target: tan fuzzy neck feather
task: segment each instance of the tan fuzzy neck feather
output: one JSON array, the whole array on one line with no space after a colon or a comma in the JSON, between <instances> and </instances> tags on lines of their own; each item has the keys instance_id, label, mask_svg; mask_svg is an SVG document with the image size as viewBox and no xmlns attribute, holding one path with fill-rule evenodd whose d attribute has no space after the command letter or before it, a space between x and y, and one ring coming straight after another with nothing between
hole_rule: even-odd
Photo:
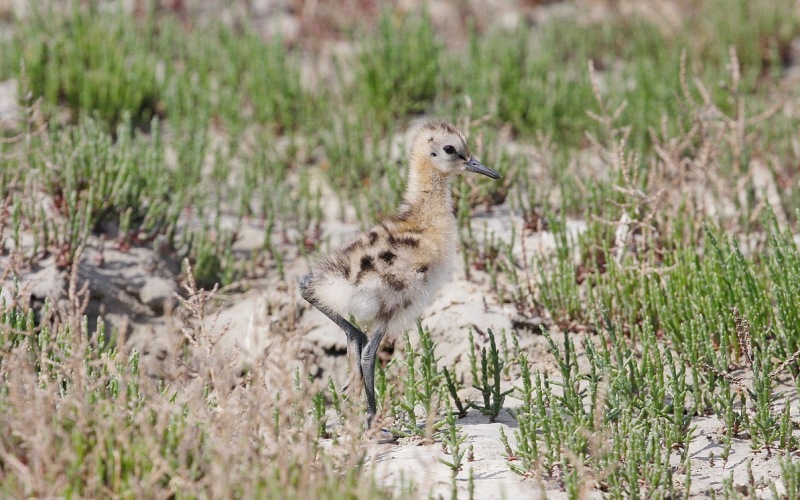
<instances>
[{"instance_id":1,"label":"tan fuzzy neck feather","mask_svg":"<svg viewBox=\"0 0 800 500\"><path fill-rule=\"evenodd\" d=\"M426 156L415 154L410 158L410 167L407 186L404 196L404 202L412 208L415 215L420 218L429 220L419 222L434 221L452 214L452 200L449 176L438 171Z\"/></svg>"}]
</instances>

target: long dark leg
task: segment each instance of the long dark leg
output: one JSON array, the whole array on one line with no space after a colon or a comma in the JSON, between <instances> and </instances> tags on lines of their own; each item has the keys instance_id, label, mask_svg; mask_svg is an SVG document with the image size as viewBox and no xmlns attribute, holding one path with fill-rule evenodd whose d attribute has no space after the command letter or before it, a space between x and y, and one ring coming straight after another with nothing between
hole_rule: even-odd
<instances>
[{"instance_id":1,"label":"long dark leg","mask_svg":"<svg viewBox=\"0 0 800 500\"><path fill-rule=\"evenodd\" d=\"M374 375L378 350L382 339L386 331L386 325L380 325L363 348L361 355L361 369L364 381L368 407L367 426L370 427L376 413L376 402L374 384Z\"/></svg>"},{"instance_id":2,"label":"long dark leg","mask_svg":"<svg viewBox=\"0 0 800 500\"><path fill-rule=\"evenodd\" d=\"M301 277L298 282L301 295L307 301L330 319L345 332L347 339L347 348L348 354L351 360L351 377L357 377L356 372L361 375L361 366L359 362L364 345L367 344L368 339L365 333L356 327L346 319L322 306L313 294L310 286L312 281L313 275L310 273ZM347 388L347 386L342 389L343 393Z\"/></svg>"}]
</instances>

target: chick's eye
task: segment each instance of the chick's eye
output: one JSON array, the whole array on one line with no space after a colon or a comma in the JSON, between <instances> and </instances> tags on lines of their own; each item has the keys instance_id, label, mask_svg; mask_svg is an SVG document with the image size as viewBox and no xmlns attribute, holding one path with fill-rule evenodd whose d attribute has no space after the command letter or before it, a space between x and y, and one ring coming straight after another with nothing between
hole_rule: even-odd
<instances>
[{"instance_id":1,"label":"chick's eye","mask_svg":"<svg viewBox=\"0 0 800 500\"><path fill-rule=\"evenodd\" d=\"M452 145L445 145L443 149L446 154L450 155L454 154L456 150L455 149Z\"/></svg>"}]
</instances>

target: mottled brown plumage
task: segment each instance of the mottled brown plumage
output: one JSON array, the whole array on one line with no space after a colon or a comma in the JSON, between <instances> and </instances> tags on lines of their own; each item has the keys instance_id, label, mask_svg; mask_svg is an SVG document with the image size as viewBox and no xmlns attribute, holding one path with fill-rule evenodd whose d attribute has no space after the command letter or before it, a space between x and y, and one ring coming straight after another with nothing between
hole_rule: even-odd
<instances>
[{"instance_id":1,"label":"mottled brown plumage","mask_svg":"<svg viewBox=\"0 0 800 500\"><path fill-rule=\"evenodd\" d=\"M363 382L366 387L369 423L375 415L374 384L374 366L377 349L384 335L400 335L411 326L450 275L457 242L457 230L450 190L451 175L467 170L497 179L500 175L483 165L471 155L463 135L452 125L442 122L430 122L419 129L412 142L408 182L402 204L395 215L379 223L318 260L309 274L302 277L299 284L302 296L344 330L348 338L348 350L351 360L350 392L357 392ZM374 334L369 338L345 319L353 316L359 324L370 326Z\"/></svg>"}]
</instances>

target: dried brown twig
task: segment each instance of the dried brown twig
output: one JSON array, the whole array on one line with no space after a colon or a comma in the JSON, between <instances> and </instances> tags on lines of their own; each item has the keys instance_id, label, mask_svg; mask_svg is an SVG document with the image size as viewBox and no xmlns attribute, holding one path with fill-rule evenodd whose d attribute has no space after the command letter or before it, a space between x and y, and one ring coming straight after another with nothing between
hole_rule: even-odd
<instances>
[{"instance_id":1,"label":"dried brown twig","mask_svg":"<svg viewBox=\"0 0 800 500\"><path fill-rule=\"evenodd\" d=\"M225 324L218 333L214 334L221 309L218 309L213 317L209 326L206 325L206 307L218 290L218 284L209 292L197 287L190 262L186 258L184 262L186 269L186 283L184 287L187 293L186 299L177 293L175 295L180 304L189 314L185 319L186 326L181 328L182 338L193 347L203 349L209 358L215 347L229 329L230 323Z\"/></svg>"}]
</instances>

